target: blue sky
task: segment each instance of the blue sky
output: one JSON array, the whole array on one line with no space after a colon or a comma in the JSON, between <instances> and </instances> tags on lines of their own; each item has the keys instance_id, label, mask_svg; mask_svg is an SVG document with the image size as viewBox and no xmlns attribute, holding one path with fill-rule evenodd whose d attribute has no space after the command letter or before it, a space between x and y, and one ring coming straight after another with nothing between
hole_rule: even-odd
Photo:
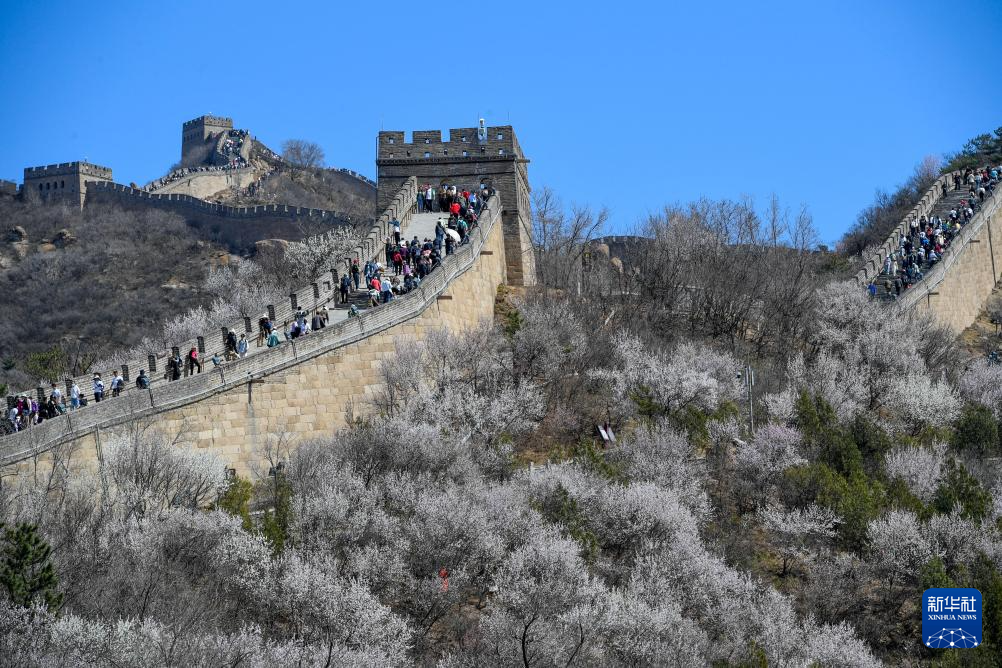
<instances>
[{"instance_id":1,"label":"blue sky","mask_svg":"<svg viewBox=\"0 0 1002 668\"><path fill-rule=\"evenodd\" d=\"M1002 5L998 0L850 2L752 2L559 4L538 2L440 4L263 2L203 2L7 3L0 28L3 103L0 107L0 177L21 182L23 167L82 159L113 167L117 182L144 182L158 176L179 158L181 122L204 113L226 115L276 149L287 138L308 138L323 145L330 164L375 176L375 140L378 129L416 130L474 125L479 114L491 124L512 124L529 159L532 186L550 185L568 203L609 207L614 231L628 231L648 212L666 203L698 198L753 196L761 206L774 191L791 210L807 204L825 241L837 239L878 189L902 183L922 156L954 150L970 137L1002 125L1002 88L991 82L998 63Z\"/></svg>"}]
</instances>

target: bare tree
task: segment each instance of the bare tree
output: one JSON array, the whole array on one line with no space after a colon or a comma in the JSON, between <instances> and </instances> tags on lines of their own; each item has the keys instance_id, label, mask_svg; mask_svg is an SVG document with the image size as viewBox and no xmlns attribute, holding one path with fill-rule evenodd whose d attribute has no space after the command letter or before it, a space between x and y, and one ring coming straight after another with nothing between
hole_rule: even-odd
<instances>
[{"instance_id":1,"label":"bare tree","mask_svg":"<svg viewBox=\"0 0 1002 668\"><path fill-rule=\"evenodd\" d=\"M604 208L596 212L586 207L572 206L570 213L564 211L562 202L549 187L544 187L533 195L533 212L532 219L534 244L536 248L536 270L538 283L544 287L568 289L572 286L576 269L578 269L589 244L603 228L608 219L608 210Z\"/></svg>"},{"instance_id":2,"label":"bare tree","mask_svg":"<svg viewBox=\"0 0 1002 668\"><path fill-rule=\"evenodd\" d=\"M319 144L305 140L299 139L289 139L282 143L282 157L295 167L302 169L313 169L322 167L325 160L325 155L323 150Z\"/></svg>"}]
</instances>

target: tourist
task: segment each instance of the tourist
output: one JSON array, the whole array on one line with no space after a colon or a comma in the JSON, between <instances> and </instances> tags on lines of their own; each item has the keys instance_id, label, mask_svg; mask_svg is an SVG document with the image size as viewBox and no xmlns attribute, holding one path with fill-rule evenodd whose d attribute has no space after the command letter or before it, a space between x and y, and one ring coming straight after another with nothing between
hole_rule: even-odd
<instances>
[{"instance_id":1,"label":"tourist","mask_svg":"<svg viewBox=\"0 0 1002 668\"><path fill-rule=\"evenodd\" d=\"M339 302L341 304L347 304L349 300L349 294L351 290L353 281L357 281L357 266L355 266L353 275L344 274L340 279Z\"/></svg>"},{"instance_id":2,"label":"tourist","mask_svg":"<svg viewBox=\"0 0 1002 668\"><path fill-rule=\"evenodd\" d=\"M70 397L71 409L74 410L78 409L80 406L80 398L81 392L79 387L76 381L74 380L71 386L70 391Z\"/></svg>"},{"instance_id":3,"label":"tourist","mask_svg":"<svg viewBox=\"0 0 1002 668\"><path fill-rule=\"evenodd\" d=\"M225 337L225 355L226 361L231 361L237 359L237 340L235 332L229 329Z\"/></svg>"},{"instance_id":4,"label":"tourist","mask_svg":"<svg viewBox=\"0 0 1002 668\"><path fill-rule=\"evenodd\" d=\"M258 328L257 347L261 347L268 336L270 334L271 324L267 314L261 316L258 322Z\"/></svg>"},{"instance_id":5,"label":"tourist","mask_svg":"<svg viewBox=\"0 0 1002 668\"><path fill-rule=\"evenodd\" d=\"M112 396L115 397L119 396L123 388L124 383L124 379L118 371L113 372L113 377L111 383Z\"/></svg>"},{"instance_id":6,"label":"tourist","mask_svg":"<svg viewBox=\"0 0 1002 668\"><path fill-rule=\"evenodd\" d=\"M145 370L141 369L135 383L138 389L149 389L150 385L150 379Z\"/></svg>"},{"instance_id":7,"label":"tourist","mask_svg":"<svg viewBox=\"0 0 1002 668\"><path fill-rule=\"evenodd\" d=\"M199 359L198 358L198 352L196 348L192 347L187 355L185 369L185 376L194 375L196 368L198 373L201 373L202 367Z\"/></svg>"},{"instance_id":8,"label":"tourist","mask_svg":"<svg viewBox=\"0 0 1002 668\"><path fill-rule=\"evenodd\" d=\"M242 358L246 357L248 350L248 343L246 338L246 334L242 333L236 347L236 351L239 357Z\"/></svg>"},{"instance_id":9,"label":"tourist","mask_svg":"<svg viewBox=\"0 0 1002 668\"><path fill-rule=\"evenodd\" d=\"M170 381L175 381L181 378L182 371L184 366L180 357L179 351L175 349L173 354L169 361L166 376Z\"/></svg>"},{"instance_id":10,"label":"tourist","mask_svg":"<svg viewBox=\"0 0 1002 668\"><path fill-rule=\"evenodd\" d=\"M104 394L105 386L99 373L94 373L92 382L93 390L93 394L95 402L98 402L102 401Z\"/></svg>"},{"instance_id":11,"label":"tourist","mask_svg":"<svg viewBox=\"0 0 1002 668\"><path fill-rule=\"evenodd\" d=\"M358 263L358 259L354 258L352 263L351 270L351 279L354 286L354 290L358 290L360 286L360 273Z\"/></svg>"}]
</instances>

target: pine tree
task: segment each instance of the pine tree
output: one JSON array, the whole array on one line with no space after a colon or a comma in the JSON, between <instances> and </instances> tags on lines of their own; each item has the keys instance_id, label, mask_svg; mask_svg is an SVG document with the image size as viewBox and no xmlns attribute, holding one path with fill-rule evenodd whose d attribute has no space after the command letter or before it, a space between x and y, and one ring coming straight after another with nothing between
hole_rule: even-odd
<instances>
[{"instance_id":1,"label":"pine tree","mask_svg":"<svg viewBox=\"0 0 1002 668\"><path fill-rule=\"evenodd\" d=\"M51 610L58 608L62 601L62 594L57 591L58 579L50 558L51 548L39 534L37 526L26 523L19 523L15 529L4 528L3 542L0 546L0 588L5 589L12 603L28 608L36 602L43 602Z\"/></svg>"}]
</instances>

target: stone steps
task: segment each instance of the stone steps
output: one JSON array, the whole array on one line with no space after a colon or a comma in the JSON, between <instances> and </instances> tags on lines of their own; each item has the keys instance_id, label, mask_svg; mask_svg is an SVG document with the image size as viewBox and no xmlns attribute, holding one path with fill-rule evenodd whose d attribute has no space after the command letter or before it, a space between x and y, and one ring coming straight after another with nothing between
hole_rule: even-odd
<instances>
[{"instance_id":1,"label":"stone steps","mask_svg":"<svg viewBox=\"0 0 1002 668\"><path fill-rule=\"evenodd\" d=\"M969 190L967 184L962 184L959 189L952 189L936 203L929 216L930 219L937 216L948 222L950 210L954 208L959 208L962 201L969 198ZM887 274L882 270L874 280L877 287L877 298L884 300L892 300L896 298L896 291L892 288L888 290L885 283L889 280L894 283L894 277ZM923 277L933 268L933 264L927 261L920 265ZM973 207L976 213L980 207L979 202ZM949 245L943 250L949 253ZM913 286L919 283L923 279L919 279Z\"/></svg>"}]
</instances>

